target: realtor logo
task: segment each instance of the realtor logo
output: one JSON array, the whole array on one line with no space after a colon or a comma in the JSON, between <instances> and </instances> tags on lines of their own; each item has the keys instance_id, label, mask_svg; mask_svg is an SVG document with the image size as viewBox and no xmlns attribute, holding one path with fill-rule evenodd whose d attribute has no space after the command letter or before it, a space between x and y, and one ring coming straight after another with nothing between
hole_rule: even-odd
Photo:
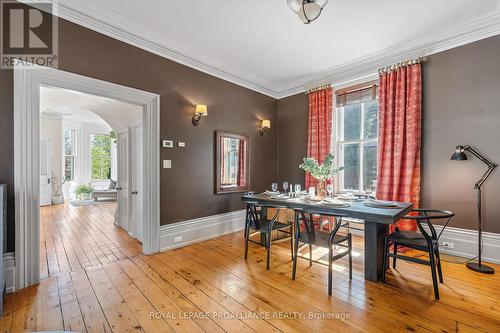
<instances>
[{"instance_id":1,"label":"realtor logo","mask_svg":"<svg viewBox=\"0 0 500 333\"><path fill-rule=\"evenodd\" d=\"M24 1L20 3L16 1L8 0L1 2L1 27L0 57L1 55L0 69L13 68L16 63L21 61L28 65L32 64L42 66L57 68L58 35L57 16L54 10L56 4L50 0L38 0Z\"/></svg>"}]
</instances>

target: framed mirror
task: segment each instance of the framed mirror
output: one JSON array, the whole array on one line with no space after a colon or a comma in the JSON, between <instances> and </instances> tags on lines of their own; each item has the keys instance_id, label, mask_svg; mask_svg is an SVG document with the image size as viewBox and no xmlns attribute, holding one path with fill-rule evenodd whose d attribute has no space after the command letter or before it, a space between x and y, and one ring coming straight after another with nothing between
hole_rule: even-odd
<instances>
[{"instance_id":1,"label":"framed mirror","mask_svg":"<svg viewBox=\"0 0 500 333\"><path fill-rule=\"evenodd\" d=\"M250 143L249 136L247 135L224 131L215 131L215 192L217 194L244 192L248 191L249 187L250 161Z\"/></svg>"}]
</instances>

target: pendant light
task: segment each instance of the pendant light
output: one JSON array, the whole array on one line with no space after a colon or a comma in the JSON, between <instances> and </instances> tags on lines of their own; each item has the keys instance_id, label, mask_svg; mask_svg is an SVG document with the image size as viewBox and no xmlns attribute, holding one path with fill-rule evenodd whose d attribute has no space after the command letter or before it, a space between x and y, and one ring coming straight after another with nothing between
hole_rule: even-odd
<instances>
[{"instance_id":1,"label":"pendant light","mask_svg":"<svg viewBox=\"0 0 500 333\"><path fill-rule=\"evenodd\" d=\"M299 18L304 24L308 24L317 19L328 2L328 0L287 0L288 6L297 14Z\"/></svg>"}]
</instances>

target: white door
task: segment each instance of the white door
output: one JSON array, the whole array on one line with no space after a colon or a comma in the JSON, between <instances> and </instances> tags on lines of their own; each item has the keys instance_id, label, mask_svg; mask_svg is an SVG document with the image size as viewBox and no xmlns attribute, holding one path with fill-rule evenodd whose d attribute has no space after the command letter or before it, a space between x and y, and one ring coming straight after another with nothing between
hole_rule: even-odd
<instances>
[{"instance_id":1,"label":"white door","mask_svg":"<svg viewBox=\"0 0 500 333\"><path fill-rule=\"evenodd\" d=\"M50 139L40 139L40 206L44 206L51 205L51 179L50 156Z\"/></svg>"},{"instance_id":2,"label":"white door","mask_svg":"<svg viewBox=\"0 0 500 333\"><path fill-rule=\"evenodd\" d=\"M140 126L133 127L132 148L132 184L131 188L132 202L132 233L135 238L142 242L143 232L143 158L143 128L141 124Z\"/></svg>"},{"instance_id":3,"label":"white door","mask_svg":"<svg viewBox=\"0 0 500 333\"><path fill-rule=\"evenodd\" d=\"M117 199L117 203L118 221L114 222L129 232L130 228L129 223L130 218L129 191L129 139L128 132L125 132L118 134L117 153L117 172L118 170L117 187L118 192Z\"/></svg>"}]
</instances>

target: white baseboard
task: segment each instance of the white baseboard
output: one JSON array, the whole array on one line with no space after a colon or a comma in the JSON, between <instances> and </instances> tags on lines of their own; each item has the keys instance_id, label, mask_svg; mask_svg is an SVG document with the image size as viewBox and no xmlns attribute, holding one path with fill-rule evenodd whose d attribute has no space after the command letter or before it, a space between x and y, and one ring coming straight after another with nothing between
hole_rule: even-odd
<instances>
[{"instance_id":1,"label":"white baseboard","mask_svg":"<svg viewBox=\"0 0 500 333\"><path fill-rule=\"evenodd\" d=\"M6 284L6 292L9 293L13 293L15 288L15 259L14 252L9 252L4 254L3 259L3 268L4 280Z\"/></svg>"},{"instance_id":2,"label":"white baseboard","mask_svg":"<svg viewBox=\"0 0 500 333\"><path fill-rule=\"evenodd\" d=\"M477 256L478 252L478 232L474 230L463 229L459 228L447 227L441 236L439 241L440 245L440 249L442 253L468 258L473 258ZM500 234L484 232L482 234L483 244L482 261L500 264ZM453 243L454 247L452 248L442 246L443 242ZM442 231L442 227L437 225L435 227L438 234Z\"/></svg>"},{"instance_id":3,"label":"white baseboard","mask_svg":"<svg viewBox=\"0 0 500 333\"><path fill-rule=\"evenodd\" d=\"M209 216L180 222L161 226L160 229L160 250L165 251L210 239L243 230L245 221L245 210L240 210L222 214ZM182 237L180 241L174 242L177 237Z\"/></svg>"}]
</instances>

